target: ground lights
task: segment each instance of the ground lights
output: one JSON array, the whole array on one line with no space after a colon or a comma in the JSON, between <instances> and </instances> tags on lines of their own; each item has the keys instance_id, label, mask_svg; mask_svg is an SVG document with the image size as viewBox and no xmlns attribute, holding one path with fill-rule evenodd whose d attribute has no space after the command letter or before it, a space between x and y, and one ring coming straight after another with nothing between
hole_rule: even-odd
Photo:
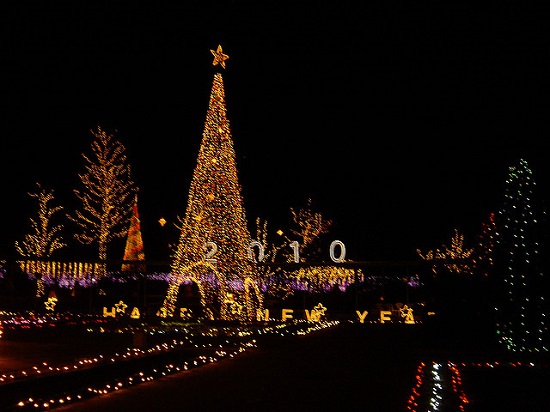
<instances>
[{"instance_id":1,"label":"ground lights","mask_svg":"<svg viewBox=\"0 0 550 412\"><path fill-rule=\"evenodd\" d=\"M226 358L235 356L249 348L256 346L257 342L254 336L273 335L286 336L306 334L336 325L340 322L319 320L315 322L297 320L275 325L269 324L258 326L252 325L210 326L202 324L187 326L178 323L155 325L147 327L142 326L139 330L144 331L149 334L160 333L175 333L181 335L183 339L177 339L159 344L147 349L129 348L111 355L103 354L62 365L52 365L44 362L26 369L12 372L0 376L0 383L17 382L39 376L58 376L79 370L93 368L108 364L114 364L161 353L168 353L188 348L216 349L207 356L202 354L184 361L153 365L149 362L147 367L139 371L126 372L120 376L110 376L106 381L77 388L57 388L55 392L45 396L39 393L32 394L16 402L19 409L48 410L69 403L119 390L137 384L150 381ZM135 328L114 324L97 324L91 323L86 330L91 333L118 332L135 332ZM12 316L12 326L22 327L47 323L54 328L59 319L50 314L51 322L44 318L38 316L29 323L24 321L22 317ZM67 320L66 316L62 319Z\"/></svg>"},{"instance_id":2,"label":"ground lights","mask_svg":"<svg viewBox=\"0 0 550 412\"><path fill-rule=\"evenodd\" d=\"M541 367L541 365L531 362L512 361L504 362L495 361L491 362L465 362L455 363L448 360L445 364L433 361L431 362L420 362L417 368L414 385L407 401L407 410L411 412L435 412L433 411L463 412L467 410L467 406L471 400L464 392L461 371L465 369L500 368L534 368Z\"/></svg>"},{"instance_id":3,"label":"ground lights","mask_svg":"<svg viewBox=\"0 0 550 412\"><path fill-rule=\"evenodd\" d=\"M445 365L434 361L430 363L420 362L415 378L415 384L411 390L411 394L407 402L407 410L412 412L453 411L465 412L465 406L469 402L462 389L462 382L458 368L452 362L448 361Z\"/></svg>"},{"instance_id":4,"label":"ground lights","mask_svg":"<svg viewBox=\"0 0 550 412\"><path fill-rule=\"evenodd\" d=\"M227 351L219 350L210 356L200 355L190 360L176 365L172 363L142 371L120 378L110 380L102 384L88 386L74 391L68 394L65 390L61 396L52 395L46 398L34 397L30 397L17 403L17 406L23 410L27 409L40 410L49 410L67 403L83 400L102 395L141 383L148 382L176 373L188 370L208 363L212 363L225 358L234 356L245 351L247 347L255 346L252 341L247 344L229 352Z\"/></svg>"}]
</instances>

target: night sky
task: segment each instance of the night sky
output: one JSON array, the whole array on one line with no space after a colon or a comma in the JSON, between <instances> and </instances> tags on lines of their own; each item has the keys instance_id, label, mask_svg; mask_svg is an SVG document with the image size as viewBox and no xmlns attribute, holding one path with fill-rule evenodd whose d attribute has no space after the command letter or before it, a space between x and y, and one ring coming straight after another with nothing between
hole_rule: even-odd
<instances>
[{"instance_id":1,"label":"night sky","mask_svg":"<svg viewBox=\"0 0 550 412\"><path fill-rule=\"evenodd\" d=\"M89 151L92 140L90 130L99 126L115 135L125 145L134 180L140 188L140 213L146 258L165 259L165 246L175 232L157 225L160 216L171 222L186 211L187 195L200 144L214 72L210 50L220 45L229 57L224 75L226 100L247 215L251 223L259 215L275 228L290 223L290 207L302 207L308 198L333 224L333 237L345 243L349 260L416 260L416 249L433 249L450 240L455 227L464 232L466 244L472 246L484 220L501 206L508 168L524 156L532 168L544 202L550 199L550 54L550 7L499 2L473 6L466 3L326 1L270 1L237 0L164 2L126 1L11 1L0 4L0 114L2 141L0 256L13 254L13 243L29 231L29 219L36 211L36 201L28 196L38 182L54 191L57 203L70 210L75 201L72 192L85 165L80 153Z\"/></svg>"}]
</instances>

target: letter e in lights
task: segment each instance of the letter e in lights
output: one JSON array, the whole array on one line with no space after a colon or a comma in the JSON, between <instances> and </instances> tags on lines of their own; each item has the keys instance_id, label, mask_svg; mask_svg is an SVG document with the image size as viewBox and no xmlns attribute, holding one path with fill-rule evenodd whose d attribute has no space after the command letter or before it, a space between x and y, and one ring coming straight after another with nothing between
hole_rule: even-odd
<instances>
[{"instance_id":1,"label":"letter e in lights","mask_svg":"<svg viewBox=\"0 0 550 412\"><path fill-rule=\"evenodd\" d=\"M385 323L385 321L391 321L391 320L390 316L392 312L390 311L385 310L381 310L380 313L380 321L381 323Z\"/></svg>"},{"instance_id":2,"label":"letter e in lights","mask_svg":"<svg viewBox=\"0 0 550 412\"><path fill-rule=\"evenodd\" d=\"M282 321L286 321L286 320L294 318L293 317L293 309L282 309Z\"/></svg>"}]
</instances>

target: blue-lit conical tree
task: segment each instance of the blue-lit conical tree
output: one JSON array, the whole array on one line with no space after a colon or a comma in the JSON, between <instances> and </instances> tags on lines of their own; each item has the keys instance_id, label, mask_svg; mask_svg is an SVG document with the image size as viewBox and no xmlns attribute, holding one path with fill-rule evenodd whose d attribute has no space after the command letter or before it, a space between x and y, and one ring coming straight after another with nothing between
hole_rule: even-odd
<instances>
[{"instance_id":1,"label":"blue-lit conical tree","mask_svg":"<svg viewBox=\"0 0 550 412\"><path fill-rule=\"evenodd\" d=\"M548 324L546 319L545 284L541 251L541 237L544 219L543 211L536 199L536 185L533 174L526 160L521 159L517 165L509 167L509 171L505 186L505 193L503 205L497 216L497 225L498 231L495 260L495 278L498 295L496 306L497 332L498 341L511 351L524 352L540 352L548 350Z\"/></svg>"},{"instance_id":2,"label":"blue-lit conical tree","mask_svg":"<svg viewBox=\"0 0 550 412\"><path fill-rule=\"evenodd\" d=\"M251 240L238 177L235 152L229 123L226 113L225 95L222 74L217 72L214 76L208 109L196 166L191 181L186 212L181 224L180 239L172 259L171 270L172 275L161 313L165 316L175 315L178 291L181 284L186 281L194 282L199 289L204 316L226 320L255 320L263 305L256 274L249 250ZM212 50L214 57L214 66L219 65L224 68L227 57L219 45L217 50Z\"/></svg>"}]
</instances>

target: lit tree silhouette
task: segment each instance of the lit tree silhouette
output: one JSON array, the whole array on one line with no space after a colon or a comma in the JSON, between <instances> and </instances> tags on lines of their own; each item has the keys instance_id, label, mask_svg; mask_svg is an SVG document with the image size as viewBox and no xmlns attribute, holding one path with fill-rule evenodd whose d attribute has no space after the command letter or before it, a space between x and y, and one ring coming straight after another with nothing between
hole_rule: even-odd
<instances>
[{"instance_id":1,"label":"lit tree silhouette","mask_svg":"<svg viewBox=\"0 0 550 412\"><path fill-rule=\"evenodd\" d=\"M315 248L317 242L321 236L328 233L332 225L332 221L324 218L321 213L314 210L311 198L308 198L306 206L297 210L294 208L290 208L292 216L293 227L291 229L291 233L298 238L298 241L302 250L300 256L309 259L318 257L320 252L319 247Z\"/></svg>"},{"instance_id":2,"label":"lit tree silhouette","mask_svg":"<svg viewBox=\"0 0 550 412\"><path fill-rule=\"evenodd\" d=\"M260 245L264 256L252 257L258 261L264 263L257 266L257 272L263 286L267 294L283 300L292 295L293 291L288 280L283 271L280 267L273 264L278 261L279 256L285 255L280 251L288 247L288 243L287 239L282 237L282 231L278 229L277 236L273 236L268 229L268 221L258 217L256 220L256 240Z\"/></svg>"},{"instance_id":3,"label":"lit tree silhouette","mask_svg":"<svg viewBox=\"0 0 550 412\"><path fill-rule=\"evenodd\" d=\"M83 244L98 243L98 259L104 262L107 258L107 248L113 239L126 236L136 190L134 183L131 178L131 168L127 161L126 150L124 146L110 134L98 127L96 131L90 130L94 137L91 147L93 156L82 154L85 164L85 172L78 175L83 186L81 190L75 189L74 193L81 203L81 208L75 211L74 215L68 215L69 219L76 224L77 228L74 238Z\"/></svg>"},{"instance_id":4,"label":"lit tree silhouette","mask_svg":"<svg viewBox=\"0 0 550 412\"><path fill-rule=\"evenodd\" d=\"M332 221L324 218L320 212L313 210L313 200L309 198L305 206L298 209L290 207L292 219L289 231L293 239L289 238L281 229L276 231L277 236L267 236L267 221L257 220L257 238L265 251L263 261L269 263L284 262L289 263L295 261L296 256L294 248L298 248L299 262L313 262L317 259L321 260L322 252L320 245L323 236L330 232ZM335 285L344 289L362 275L361 270L348 269L340 267L323 265L319 266L313 265L291 270L287 269L283 270L275 264L259 265L259 272L267 294L281 298L285 298L293 294L295 288L310 292L321 292L332 289Z\"/></svg>"},{"instance_id":5,"label":"lit tree silhouette","mask_svg":"<svg viewBox=\"0 0 550 412\"><path fill-rule=\"evenodd\" d=\"M226 113L225 95L222 75L218 71L214 76L201 144L189 191L186 212L181 224L179 242L172 257L171 270L172 276L162 310L161 315L171 317L174 313L179 287L184 281L189 280L197 284L201 298L201 303L206 315L212 317L218 312L221 319L255 320L259 310L263 305L256 274L253 263L248 254L251 241L237 172L236 159L229 122ZM213 65L219 65L224 68L227 57L219 45L217 50L212 50L214 57Z\"/></svg>"},{"instance_id":6,"label":"lit tree silhouette","mask_svg":"<svg viewBox=\"0 0 550 412\"><path fill-rule=\"evenodd\" d=\"M53 206L49 203L54 200L54 191L43 189L40 183L36 183L38 191L35 193L27 193L32 197L37 199L38 203L38 212L36 218L30 218L32 232L25 235L23 242L15 241L15 247L17 251L21 256L29 258L46 258L51 257L52 253L66 246L60 231L64 228L62 224L52 225L52 220L54 216L64 208L61 206Z\"/></svg>"},{"instance_id":7,"label":"lit tree silhouette","mask_svg":"<svg viewBox=\"0 0 550 412\"><path fill-rule=\"evenodd\" d=\"M500 294L497 304L497 332L499 342L511 351L530 352L548 351L548 325L545 319L546 315L545 292L540 245L543 217L543 211L535 201L536 185L532 172L526 160L520 159L518 164L510 167L506 181L503 205L497 216L498 233L495 263L499 277Z\"/></svg>"},{"instance_id":8,"label":"lit tree silhouette","mask_svg":"<svg viewBox=\"0 0 550 412\"><path fill-rule=\"evenodd\" d=\"M146 272L146 264L138 261L145 261L144 246L141 233L141 226L138 209L138 197L136 193L129 226L127 236L123 259L125 261L120 268L124 272L128 271L135 272Z\"/></svg>"},{"instance_id":9,"label":"lit tree silhouette","mask_svg":"<svg viewBox=\"0 0 550 412\"><path fill-rule=\"evenodd\" d=\"M61 232L64 226L60 224L53 224L54 216L64 208L61 206L52 206L51 203L54 199L54 191L43 189L40 183L36 183L37 187L37 192L33 193L28 193L31 197L36 198L38 202L38 210L36 218L30 218L32 233L26 234L22 242L15 241L15 249L23 257L34 259L45 259L51 257L54 252L67 246L63 239ZM39 260L35 265L39 274L44 275L47 266L47 262ZM37 279L37 296L40 296L44 291L42 276Z\"/></svg>"},{"instance_id":10,"label":"lit tree silhouette","mask_svg":"<svg viewBox=\"0 0 550 412\"><path fill-rule=\"evenodd\" d=\"M435 274L439 274L443 267L449 273L460 275L461 274L472 274L472 268L473 248L466 248L464 245L464 235L459 232L458 229L454 229L450 245L444 244L443 243L442 248L428 251L429 252L424 253L417 249L417 252L422 259L433 262L432 269Z\"/></svg>"}]
</instances>

